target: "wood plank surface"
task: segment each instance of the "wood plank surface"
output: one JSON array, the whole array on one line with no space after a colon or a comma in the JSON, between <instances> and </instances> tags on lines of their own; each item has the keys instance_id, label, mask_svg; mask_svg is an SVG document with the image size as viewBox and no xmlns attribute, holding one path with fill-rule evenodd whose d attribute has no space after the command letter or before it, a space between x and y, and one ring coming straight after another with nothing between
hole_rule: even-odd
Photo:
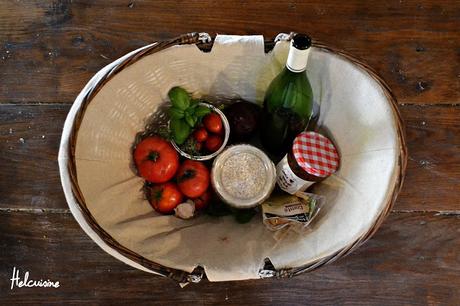
<instances>
[{"instance_id":1,"label":"wood plank surface","mask_svg":"<svg viewBox=\"0 0 460 306\"><path fill-rule=\"evenodd\" d=\"M0 215L0 231L3 235L0 245L0 280L0 301L5 304L26 302L32 304L102 303L107 304L134 303L168 305L188 304L211 305L344 305L455 305L460 299L460 234L460 216L437 216L431 213L394 213L371 240L352 254L324 268L290 279L279 280L275 279L215 283L203 282L180 289L178 285L169 280L133 269L106 254L87 237L68 213L12 213L2 211ZM49 279L60 282L60 288L18 288L10 289L13 266L20 269L22 278L26 270L30 272L29 280Z\"/></svg>"},{"instance_id":2,"label":"wood plank surface","mask_svg":"<svg viewBox=\"0 0 460 306\"><path fill-rule=\"evenodd\" d=\"M324 1L320 0L262 1L231 0L219 1L204 0L194 1L159 1L119 0L107 2L101 1L26 1L3 1L0 10L0 103L43 102L71 102L91 76L106 64L134 49L157 40L171 38L180 34L195 31L234 34L263 34L268 39L280 32L298 31L310 33L315 39L344 50L365 61L386 79L400 103L432 104L437 103L451 104L460 102L460 2L447 0L437 1L419 0L401 1Z\"/></svg>"},{"instance_id":3,"label":"wood plank surface","mask_svg":"<svg viewBox=\"0 0 460 306\"><path fill-rule=\"evenodd\" d=\"M221 0L173 1L116 0L110 1L74 0L19 0L0 2L0 305L125 304L196 305L459 305L460 298L460 1L440 0L340 1L302 0L274 1ZM173 281L148 274L129 267L102 251L81 229L68 210L61 187L57 158L62 128L71 104L86 82L103 66L132 50L157 40L167 39L192 31L231 34L263 34L268 40L280 32L308 32L314 39L347 52L370 65L388 82L400 104L400 109L406 124L409 158L406 180L392 212L372 239L349 256L318 270L290 279L279 280L273 279L215 283L204 282L181 289ZM10 288L13 267L30 272L29 279L48 279L60 282L60 288Z\"/></svg>"},{"instance_id":4,"label":"wood plank surface","mask_svg":"<svg viewBox=\"0 0 460 306\"><path fill-rule=\"evenodd\" d=\"M0 176L0 207L29 208L67 208L60 182L57 161L57 157L61 132L66 115L70 107L69 105L49 105L0 105L0 168L3 172ZM394 208L396 210L437 211L460 210L460 196L459 192L460 178L460 106L428 106L406 105L400 107L407 126L407 139L409 151L409 160L406 180L401 194Z\"/></svg>"},{"instance_id":5,"label":"wood plank surface","mask_svg":"<svg viewBox=\"0 0 460 306\"><path fill-rule=\"evenodd\" d=\"M57 158L62 130L67 113L70 108L68 105L31 105L27 106L5 105L0 105L0 167L1 171L0 178L0 207L38 208L67 208L60 181Z\"/></svg>"},{"instance_id":6,"label":"wood plank surface","mask_svg":"<svg viewBox=\"0 0 460 306\"><path fill-rule=\"evenodd\" d=\"M406 179L399 197L395 206L396 210L453 210L460 211L460 107L440 107L414 106L412 107L400 107L406 126L407 142L409 154Z\"/></svg>"}]
</instances>

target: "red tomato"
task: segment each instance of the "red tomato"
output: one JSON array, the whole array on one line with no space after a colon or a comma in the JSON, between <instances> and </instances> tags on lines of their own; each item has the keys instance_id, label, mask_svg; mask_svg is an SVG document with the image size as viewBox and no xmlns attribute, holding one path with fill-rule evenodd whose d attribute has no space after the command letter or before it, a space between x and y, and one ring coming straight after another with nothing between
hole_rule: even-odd
<instances>
[{"instance_id":1,"label":"red tomato","mask_svg":"<svg viewBox=\"0 0 460 306\"><path fill-rule=\"evenodd\" d=\"M194 138L197 142L202 142L206 141L207 137L208 137L208 133L205 128L199 128L195 130L193 134Z\"/></svg>"},{"instance_id":2,"label":"red tomato","mask_svg":"<svg viewBox=\"0 0 460 306\"><path fill-rule=\"evenodd\" d=\"M173 178L179 166L179 157L177 152L169 142L157 136L153 136L144 139L137 145L134 154L134 159L139 175L149 182L158 183L163 183L168 181Z\"/></svg>"},{"instance_id":3,"label":"red tomato","mask_svg":"<svg viewBox=\"0 0 460 306\"><path fill-rule=\"evenodd\" d=\"M218 150L222 145L223 143L223 138L217 135L210 135L205 143L205 148L210 152L214 152Z\"/></svg>"},{"instance_id":4,"label":"red tomato","mask_svg":"<svg viewBox=\"0 0 460 306\"><path fill-rule=\"evenodd\" d=\"M183 201L183 196L179 189L177 185L171 182L153 186L149 188L149 199L150 203L154 209L158 212L165 214L169 214L173 213L175 208Z\"/></svg>"},{"instance_id":5,"label":"red tomato","mask_svg":"<svg viewBox=\"0 0 460 306\"><path fill-rule=\"evenodd\" d=\"M212 112L204 117L203 119L203 123L206 129L211 132L214 133L219 134L223 132L223 125L222 121L220 117L217 113Z\"/></svg>"},{"instance_id":6,"label":"red tomato","mask_svg":"<svg viewBox=\"0 0 460 306\"><path fill-rule=\"evenodd\" d=\"M200 197L192 199L195 204L195 208L198 210L204 209L209 203L211 199L211 191L208 189L207 191L203 193Z\"/></svg>"},{"instance_id":7,"label":"red tomato","mask_svg":"<svg viewBox=\"0 0 460 306\"><path fill-rule=\"evenodd\" d=\"M210 182L210 178L209 171L205 165L201 162L190 160L185 160L179 168L178 172L177 177L178 186L181 192L186 196L190 198L196 198L201 196L208 188Z\"/></svg>"}]
</instances>

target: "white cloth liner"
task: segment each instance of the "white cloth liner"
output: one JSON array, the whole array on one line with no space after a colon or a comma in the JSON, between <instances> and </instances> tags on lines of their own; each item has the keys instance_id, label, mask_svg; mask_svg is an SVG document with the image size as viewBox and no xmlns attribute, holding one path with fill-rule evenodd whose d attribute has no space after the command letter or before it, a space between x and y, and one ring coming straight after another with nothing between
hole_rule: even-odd
<instances>
[{"instance_id":1,"label":"white cloth liner","mask_svg":"<svg viewBox=\"0 0 460 306\"><path fill-rule=\"evenodd\" d=\"M147 118L158 104L166 100L168 90L173 86L182 86L195 95L236 96L261 104L266 87L283 66L287 56L288 42L279 42L272 53L264 54L263 36L238 36L218 35L210 53L201 52L195 45L176 46L145 57L117 74L101 89L88 106L79 131L76 150L78 180L88 208L101 226L122 245L159 264L191 272L198 265L204 267L207 277L212 281L237 280L259 278L259 270L263 267L265 258L269 258L276 268L295 267L304 265L331 254L350 244L369 230L384 207L395 185L398 166L399 141L393 112L379 84L363 70L340 57L316 48L311 51L307 72L317 101L321 102L321 122L332 133L341 155L341 167L337 174L315 187L315 192L327 196L328 203L310 232L302 236L292 233L280 242L273 239L273 233L265 229L259 215L246 225L236 224L231 217L215 218L204 216L191 220L181 220L171 216L161 216L154 212L143 196L141 189L143 181L132 172L130 150L135 134L143 129ZM68 137L77 111L88 88L123 58L104 68L94 76L77 98L65 123L59 155L59 161L62 183L70 209L86 233L106 251L123 261L139 269L147 270L106 245L86 223L71 192L67 168Z\"/></svg>"}]
</instances>

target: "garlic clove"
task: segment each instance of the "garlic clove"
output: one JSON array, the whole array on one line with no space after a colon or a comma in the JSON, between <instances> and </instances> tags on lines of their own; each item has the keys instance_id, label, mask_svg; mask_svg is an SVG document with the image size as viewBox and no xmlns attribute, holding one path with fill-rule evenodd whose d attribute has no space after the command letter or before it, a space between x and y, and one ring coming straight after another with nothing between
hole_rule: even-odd
<instances>
[{"instance_id":1,"label":"garlic clove","mask_svg":"<svg viewBox=\"0 0 460 306\"><path fill-rule=\"evenodd\" d=\"M188 200L185 202L180 204L174 209L175 213L175 216L182 219L189 219L193 217L195 212L195 204L192 200Z\"/></svg>"}]
</instances>

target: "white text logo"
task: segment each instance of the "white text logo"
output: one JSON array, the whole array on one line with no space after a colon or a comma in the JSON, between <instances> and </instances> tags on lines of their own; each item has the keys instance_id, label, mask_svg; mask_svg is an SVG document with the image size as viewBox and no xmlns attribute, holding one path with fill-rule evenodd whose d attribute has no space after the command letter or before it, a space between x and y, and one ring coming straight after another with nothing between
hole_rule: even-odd
<instances>
[{"instance_id":1,"label":"white text logo","mask_svg":"<svg viewBox=\"0 0 460 306\"><path fill-rule=\"evenodd\" d=\"M13 274L11 279L11 291L15 286L19 288L26 287L44 287L57 288L60 286L59 281L54 282L49 280L44 280L40 279L39 281L33 280L29 280L29 272L27 271L25 272L23 280L21 280L20 273L19 269L16 269L16 267L13 267Z\"/></svg>"}]
</instances>

